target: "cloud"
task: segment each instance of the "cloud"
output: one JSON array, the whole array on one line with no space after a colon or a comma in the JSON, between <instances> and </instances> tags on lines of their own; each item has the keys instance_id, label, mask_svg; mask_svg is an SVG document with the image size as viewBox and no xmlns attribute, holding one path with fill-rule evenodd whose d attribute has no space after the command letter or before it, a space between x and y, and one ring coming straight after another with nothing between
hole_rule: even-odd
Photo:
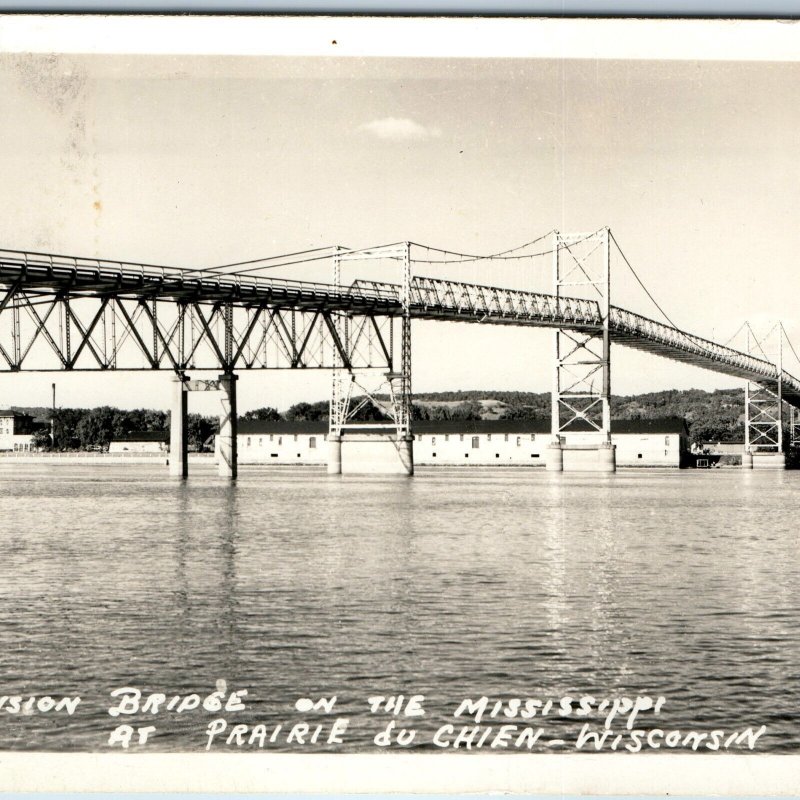
<instances>
[{"instance_id":1,"label":"cloud","mask_svg":"<svg viewBox=\"0 0 800 800\"><path fill-rule=\"evenodd\" d=\"M441 136L441 129L434 127L427 127L409 118L386 117L368 122L359 126L359 130L365 131L381 139L400 141L422 140Z\"/></svg>"}]
</instances>

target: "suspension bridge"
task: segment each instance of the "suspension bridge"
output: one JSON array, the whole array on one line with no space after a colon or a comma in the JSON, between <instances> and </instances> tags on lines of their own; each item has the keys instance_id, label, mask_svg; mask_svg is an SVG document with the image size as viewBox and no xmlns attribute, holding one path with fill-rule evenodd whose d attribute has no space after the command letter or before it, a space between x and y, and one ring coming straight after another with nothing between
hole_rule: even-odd
<instances>
[{"instance_id":1,"label":"suspension bridge","mask_svg":"<svg viewBox=\"0 0 800 800\"><path fill-rule=\"evenodd\" d=\"M566 433L578 429L593 433L597 471L614 471L615 459L611 435L611 344L620 345L738 378L745 382L744 466L784 466L784 409L789 409L790 445L800 443L800 380L783 368L783 347L771 359L750 328L743 351L677 328L651 295L607 227L591 233L566 234L555 231L515 249L489 255L471 255L405 242L357 250L336 246L211 267L185 268L0 249L0 372L48 371L165 370L174 375L170 440L170 473L187 476L187 396L192 390L220 393L220 475L237 477L237 373L254 369L326 369L332 372L328 443L330 472L342 472L342 452L360 431L355 418L365 403L374 403L386 412L386 424L369 423L370 437L357 436L360 446L395 464L397 472L413 473L411 322L417 320L549 328L554 331L550 446L546 465L552 470L565 469ZM545 293L424 276L417 271L467 264L477 265L548 258L552 272L552 291ZM661 322L611 304L612 246L666 320ZM270 277L268 270L311 264L330 266L331 283L312 282ZM364 269L374 276L377 267L395 280L342 279L343 270ZM217 372L212 379L190 379L189 372Z\"/></svg>"}]
</instances>

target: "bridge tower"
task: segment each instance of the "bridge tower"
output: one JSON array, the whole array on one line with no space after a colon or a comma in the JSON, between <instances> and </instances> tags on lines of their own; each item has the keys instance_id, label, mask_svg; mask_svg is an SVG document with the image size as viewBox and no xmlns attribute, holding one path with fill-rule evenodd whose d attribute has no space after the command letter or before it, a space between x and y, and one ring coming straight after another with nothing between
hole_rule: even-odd
<instances>
[{"instance_id":1,"label":"bridge tower","mask_svg":"<svg viewBox=\"0 0 800 800\"><path fill-rule=\"evenodd\" d=\"M777 332L777 350L771 354L775 361L777 379L773 381L758 381L748 380L745 385L745 443L742 462L744 468L761 468L784 469L786 464L783 430L783 405L782 388L783 370L783 338L781 326L777 325L761 340L756 338L748 323L747 330L747 353L770 359L764 348L767 340L773 332Z\"/></svg>"},{"instance_id":2,"label":"bridge tower","mask_svg":"<svg viewBox=\"0 0 800 800\"><path fill-rule=\"evenodd\" d=\"M353 319L343 312L333 313L333 328L342 345L343 354L335 349L329 417L328 450L328 474L376 472L413 475L413 436L411 430L412 395L411 382L411 269L410 242L395 245L359 251L348 251L337 248L334 254L333 281L337 291L342 291L341 269L344 262L368 260L402 266L402 279L396 293L400 303L399 319L390 317L382 321L373 316ZM371 406L379 408L389 417L389 422L356 422L359 411ZM400 356L398 365L394 352L396 323L400 329Z\"/></svg>"},{"instance_id":3,"label":"bridge tower","mask_svg":"<svg viewBox=\"0 0 800 800\"><path fill-rule=\"evenodd\" d=\"M557 329L554 334L554 368L551 401L551 427L552 439L547 456L547 469L553 471L568 469L614 472L616 467L615 448L611 441L610 386L610 341L609 326L611 279L610 232L607 227L594 233L584 234L565 234L555 231L553 245L553 269L554 293L556 297L585 297L597 303L601 326L587 330ZM570 434L570 442L566 442L566 434Z\"/></svg>"}]
</instances>

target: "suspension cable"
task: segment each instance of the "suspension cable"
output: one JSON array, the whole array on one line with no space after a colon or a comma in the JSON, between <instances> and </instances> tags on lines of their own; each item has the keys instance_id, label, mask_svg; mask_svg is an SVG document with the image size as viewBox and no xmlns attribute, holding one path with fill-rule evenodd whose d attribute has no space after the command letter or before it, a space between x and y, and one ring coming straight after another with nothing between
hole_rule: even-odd
<instances>
[{"instance_id":1,"label":"suspension cable","mask_svg":"<svg viewBox=\"0 0 800 800\"><path fill-rule=\"evenodd\" d=\"M266 257L245 261L207 267L203 267L203 271L209 271L241 266L248 266L254 264L299 256L333 249L331 246L323 247L305 250L276 256Z\"/></svg>"},{"instance_id":2,"label":"suspension cable","mask_svg":"<svg viewBox=\"0 0 800 800\"><path fill-rule=\"evenodd\" d=\"M736 331L723 345L723 346L727 347L741 332L744 328L747 323L743 322Z\"/></svg>"},{"instance_id":3,"label":"suspension cable","mask_svg":"<svg viewBox=\"0 0 800 800\"><path fill-rule=\"evenodd\" d=\"M480 255L461 253L414 242L410 242L410 244L424 249L430 252L434 252L454 256L461 260L482 260L486 259L499 258L524 249L544 240L554 232L552 230L522 245L490 255ZM420 259L412 259L418 261L423 261ZM427 263L435 263L433 262L424 262Z\"/></svg>"},{"instance_id":4,"label":"suspension cable","mask_svg":"<svg viewBox=\"0 0 800 800\"><path fill-rule=\"evenodd\" d=\"M759 339L756 335L755 332L749 322L750 321L746 321L745 324L753 338L757 347L766 361L772 363L769 357L764 350ZM771 329L767 336L772 332Z\"/></svg>"},{"instance_id":5,"label":"suspension cable","mask_svg":"<svg viewBox=\"0 0 800 800\"><path fill-rule=\"evenodd\" d=\"M800 363L800 357L794 347L781 320L780 327L786 342L798 363Z\"/></svg>"},{"instance_id":6,"label":"suspension cable","mask_svg":"<svg viewBox=\"0 0 800 800\"><path fill-rule=\"evenodd\" d=\"M533 253L527 253L519 255L510 255L544 240L556 231L552 230L547 233L525 244L508 250L493 254L481 256L477 255L460 253L413 242L411 244L417 247L433 252L456 256L452 259L424 259L412 257L412 261L416 263L435 264L458 264L489 260L505 260L509 261L529 259L552 254L557 249L570 249L565 242L553 247ZM594 236L597 232L592 232L571 243L573 245L578 244Z\"/></svg>"},{"instance_id":7,"label":"suspension cable","mask_svg":"<svg viewBox=\"0 0 800 800\"><path fill-rule=\"evenodd\" d=\"M613 234L609 231L612 240L620 255L641 287L655 306L669 323L674 328L681 330L667 314L661 306L656 300L644 284L621 248Z\"/></svg>"}]
</instances>

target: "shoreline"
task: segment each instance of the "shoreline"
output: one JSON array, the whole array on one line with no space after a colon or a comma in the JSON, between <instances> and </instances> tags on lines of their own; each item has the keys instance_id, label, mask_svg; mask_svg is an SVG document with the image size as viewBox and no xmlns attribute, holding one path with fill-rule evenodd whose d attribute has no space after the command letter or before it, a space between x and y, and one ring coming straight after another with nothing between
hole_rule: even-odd
<instances>
[{"instance_id":1,"label":"shoreline","mask_svg":"<svg viewBox=\"0 0 800 800\"><path fill-rule=\"evenodd\" d=\"M75 452L76 453L48 453L30 454L0 453L0 467L13 464L67 466L117 466L123 464L139 466L146 465L167 467L169 463L168 455L159 453L134 453L136 454ZM545 464L509 463L483 463L461 464L431 463L426 462L415 464L415 468L468 470L485 469L516 469L545 471ZM316 469L326 469L326 462L308 463L245 460L241 458L238 462L240 467L258 467ZM632 464L618 466L618 470L648 471L653 470L684 471L694 469L690 467L679 467L670 465ZM193 453L188 456L189 465L212 468L218 466L214 453ZM725 464L713 469L742 469L741 464Z\"/></svg>"}]
</instances>

